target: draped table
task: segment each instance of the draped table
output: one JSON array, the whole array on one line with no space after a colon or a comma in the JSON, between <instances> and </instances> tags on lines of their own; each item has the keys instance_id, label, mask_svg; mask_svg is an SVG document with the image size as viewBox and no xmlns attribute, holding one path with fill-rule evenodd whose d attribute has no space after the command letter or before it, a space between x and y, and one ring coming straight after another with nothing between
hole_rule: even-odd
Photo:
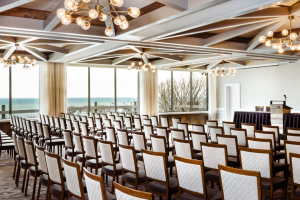
<instances>
[{"instance_id":1,"label":"draped table","mask_svg":"<svg viewBox=\"0 0 300 200\"><path fill-rule=\"evenodd\" d=\"M286 131L286 127L299 128L300 128L300 113L291 113L287 114L284 114L283 119L283 133L287 132Z\"/></svg>"},{"instance_id":2,"label":"draped table","mask_svg":"<svg viewBox=\"0 0 300 200\"><path fill-rule=\"evenodd\" d=\"M235 111L234 113L234 117L233 121L236 122L237 126L237 128L241 128L241 123L248 123L255 124L257 130L262 130L262 126L260 125L271 125L271 116L270 112L255 112L239 111Z\"/></svg>"}]
</instances>

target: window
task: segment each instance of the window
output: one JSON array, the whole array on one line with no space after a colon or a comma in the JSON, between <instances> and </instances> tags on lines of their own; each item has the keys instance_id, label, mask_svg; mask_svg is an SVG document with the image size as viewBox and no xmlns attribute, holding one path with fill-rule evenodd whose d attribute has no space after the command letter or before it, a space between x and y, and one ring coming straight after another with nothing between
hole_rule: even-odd
<instances>
[{"instance_id":1,"label":"window","mask_svg":"<svg viewBox=\"0 0 300 200\"><path fill-rule=\"evenodd\" d=\"M138 98L138 86L137 81L138 83L138 72L135 70L128 71L127 69L116 69L117 91L117 111L123 113L139 113Z\"/></svg>"},{"instance_id":2,"label":"window","mask_svg":"<svg viewBox=\"0 0 300 200\"><path fill-rule=\"evenodd\" d=\"M199 72L175 71L158 70L158 91L159 95L158 99L159 103L159 113L168 112L178 112L201 111L208 111L207 100L207 74Z\"/></svg>"},{"instance_id":3,"label":"window","mask_svg":"<svg viewBox=\"0 0 300 200\"><path fill-rule=\"evenodd\" d=\"M114 69L112 68L90 68L90 111L94 113L104 113L109 112L107 111L113 112L115 107L114 102Z\"/></svg>"},{"instance_id":4,"label":"window","mask_svg":"<svg viewBox=\"0 0 300 200\"><path fill-rule=\"evenodd\" d=\"M68 67L67 70L67 109L69 113L71 113L75 115L87 115L88 113L88 68L84 67Z\"/></svg>"},{"instance_id":5,"label":"window","mask_svg":"<svg viewBox=\"0 0 300 200\"><path fill-rule=\"evenodd\" d=\"M0 119L5 119L9 118L9 81L9 69L7 68L0 67L0 107Z\"/></svg>"},{"instance_id":6,"label":"window","mask_svg":"<svg viewBox=\"0 0 300 200\"><path fill-rule=\"evenodd\" d=\"M171 110L171 71L167 71L159 70L158 73L158 93L159 111L161 113L166 112L170 112Z\"/></svg>"}]
</instances>

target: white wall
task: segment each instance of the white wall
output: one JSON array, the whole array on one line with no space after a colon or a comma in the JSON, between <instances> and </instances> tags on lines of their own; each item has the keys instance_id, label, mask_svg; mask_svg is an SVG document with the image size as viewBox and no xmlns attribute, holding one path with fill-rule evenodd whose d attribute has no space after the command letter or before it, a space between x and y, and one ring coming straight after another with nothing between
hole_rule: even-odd
<instances>
[{"instance_id":1,"label":"white wall","mask_svg":"<svg viewBox=\"0 0 300 200\"><path fill-rule=\"evenodd\" d=\"M216 77L217 93L217 103L218 117L220 121L223 119L225 108L225 84L240 83L241 87L241 110L250 111L254 111L255 106L267 106L270 104L270 100L284 100L283 95L287 95L287 105L293 108L292 112L300 112L300 63L291 63L285 65L266 67L258 68L242 69L238 70L235 76L230 76Z\"/></svg>"}]
</instances>

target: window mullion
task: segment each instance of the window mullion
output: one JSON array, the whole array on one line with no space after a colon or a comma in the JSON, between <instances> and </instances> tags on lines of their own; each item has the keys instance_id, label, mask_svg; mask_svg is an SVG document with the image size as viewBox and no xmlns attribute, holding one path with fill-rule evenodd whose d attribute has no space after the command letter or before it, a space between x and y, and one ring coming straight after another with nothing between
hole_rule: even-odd
<instances>
[{"instance_id":1,"label":"window mullion","mask_svg":"<svg viewBox=\"0 0 300 200\"><path fill-rule=\"evenodd\" d=\"M192 111L193 100L192 87L192 72L190 72L190 111Z\"/></svg>"}]
</instances>

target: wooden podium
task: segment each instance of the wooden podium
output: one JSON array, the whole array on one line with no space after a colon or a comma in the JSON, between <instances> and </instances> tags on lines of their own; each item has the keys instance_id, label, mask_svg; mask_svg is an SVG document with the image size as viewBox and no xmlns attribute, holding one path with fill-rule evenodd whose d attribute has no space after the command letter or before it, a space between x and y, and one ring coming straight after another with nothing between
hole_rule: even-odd
<instances>
[{"instance_id":1,"label":"wooden podium","mask_svg":"<svg viewBox=\"0 0 300 200\"><path fill-rule=\"evenodd\" d=\"M274 101L270 101L270 105L271 121L271 125L274 126L279 126L280 133L283 133L283 115L287 113L291 113L291 110L292 108L286 105L286 101L276 101L272 100Z\"/></svg>"}]
</instances>

